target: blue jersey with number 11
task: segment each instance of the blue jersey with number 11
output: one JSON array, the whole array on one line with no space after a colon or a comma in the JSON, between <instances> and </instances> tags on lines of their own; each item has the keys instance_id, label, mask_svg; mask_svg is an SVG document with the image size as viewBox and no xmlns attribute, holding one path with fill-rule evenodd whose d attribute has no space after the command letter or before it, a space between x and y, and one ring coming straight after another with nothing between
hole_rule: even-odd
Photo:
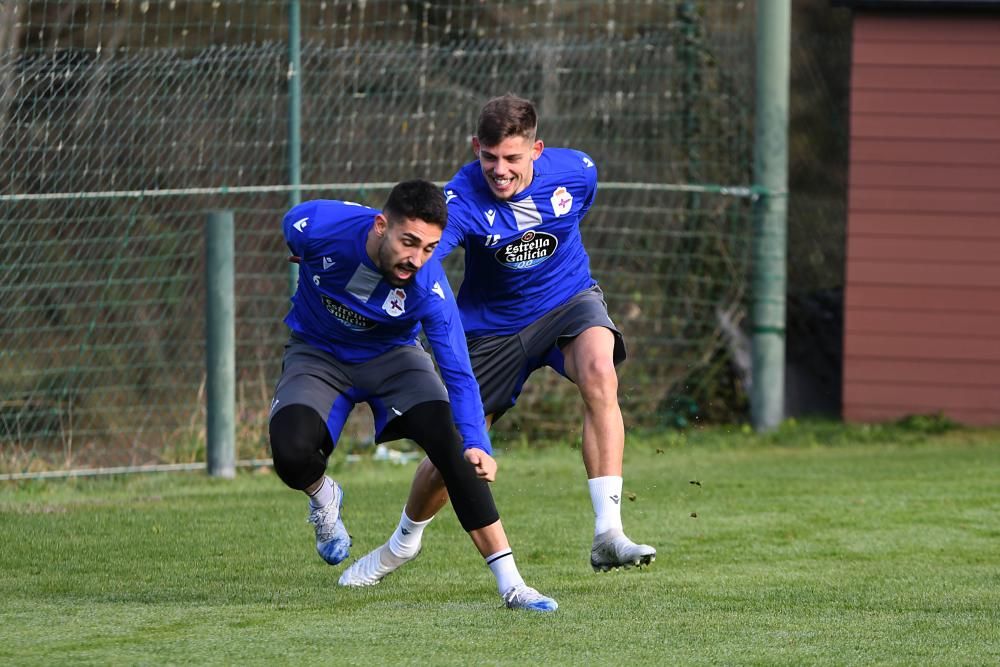
<instances>
[{"instance_id":1,"label":"blue jersey with number 11","mask_svg":"<svg viewBox=\"0 0 1000 667\"><path fill-rule=\"evenodd\" d=\"M509 201L496 200L489 188L478 161L465 165L445 187L449 211L449 221L435 255L443 259L456 246L465 248L465 276L457 298L466 334L470 337L513 334L578 293L596 284L590 273L588 256L581 241L580 222L594 201L597 185L597 169L590 157L579 151L561 148L546 148L534 163L532 183Z\"/></svg>"}]
</instances>

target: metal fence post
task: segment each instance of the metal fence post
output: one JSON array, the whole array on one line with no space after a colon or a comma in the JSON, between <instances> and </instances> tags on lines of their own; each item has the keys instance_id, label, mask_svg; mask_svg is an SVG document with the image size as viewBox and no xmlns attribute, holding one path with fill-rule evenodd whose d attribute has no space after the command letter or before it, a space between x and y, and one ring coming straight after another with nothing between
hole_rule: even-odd
<instances>
[{"instance_id":1,"label":"metal fence post","mask_svg":"<svg viewBox=\"0 0 1000 667\"><path fill-rule=\"evenodd\" d=\"M289 193L289 207L293 207L301 202L301 147L302 91L301 36L301 12L299 0L289 0L288 7L289 70L288 75L288 171L289 185L293 186ZM288 263L288 274L289 294L295 294L298 280L298 264Z\"/></svg>"},{"instance_id":2,"label":"metal fence post","mask_svg":"<svg viewBox=\"0 0 1000 667\"><path fill-rule=\"evenodd\" d=\"M206 224L206 329L207 415L206 434L208 475L230 478L235 477L235 381L234 216L231 210L209 212Z\"/></svg>"},{"instance_id":3,"label":"metal fence post","mask_svg":"<svg viewBox=\"0 0 1000 667\"><path fill-rule=\"evenodd\" d=\"M790 0L762 0L758 4L756 49L757 53L754 155L754 181L764 190L755 207L752 261L753 324L752 355L751 419L756 430L768 430L778 426L784 415L787 216L787 184L790 41L791 8Z\"/></svg>"}]
</instances>

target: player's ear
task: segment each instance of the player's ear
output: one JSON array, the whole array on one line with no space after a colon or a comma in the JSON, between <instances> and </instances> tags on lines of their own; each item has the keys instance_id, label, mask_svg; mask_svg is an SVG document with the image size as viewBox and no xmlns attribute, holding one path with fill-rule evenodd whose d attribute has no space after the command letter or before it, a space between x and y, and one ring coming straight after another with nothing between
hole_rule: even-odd
<instances>
[{"instance_id":1,"label":"player's ear","mask_svg":"<svg viewBox=\"0 0 1000 667\"><path fill-rule=\"evenodd\" d=\"M378 237L383 237L385 234L388 227L388 219L384 214L380 213L376 215L374 222L374 226L375 232Z\"/></svg>"},{"instance_id":2,"label":"player's ear","mask_svg":"<svg viewBox=\"0 0 1000 667\"><path fill-rule=\"evenodd\" d=\"M532 160L537 160L543 152L544 146L543 141L539 139L534 142L532 149Z\"/></svg>"},{"instance_id":3,"label":"player's ear","mask_svg":"<svg viewBox=\"0 0 1000 667\"><path fill-rule=\"evenodd\" d=\"M473 135L471 141L472 150L477 159L479 158L480 150L480 144L479 140L477 136Z\"/></svg>"}]
</instances>

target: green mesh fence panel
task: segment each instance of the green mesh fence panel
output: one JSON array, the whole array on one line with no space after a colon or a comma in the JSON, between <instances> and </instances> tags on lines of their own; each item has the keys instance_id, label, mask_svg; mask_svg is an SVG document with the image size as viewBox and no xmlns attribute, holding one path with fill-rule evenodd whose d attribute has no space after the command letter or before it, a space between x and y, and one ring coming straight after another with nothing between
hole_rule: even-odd
<instances>
[{"instance_id":1,"label":"green mesh fence panel","mask_svg":"<svg viewBox=\"0 0 1000 667\"><path fill-rule=\"evenodd\" d=\"M238 455L267 456L266 415L286 333L287 267L279 220L289 204L289 2L120 2L1 2L0 11L0 464L5 470L203 460L204 454L204 223L208 210L232 208L236 221ZM729 1L409 1L301 2L302 198L335 197L381 205L389 183L418 176L443 182L472 157L468 140L483 101L509 90L535 100L541 115L540 135L548 145L577 147L594 156L602 178L598 197L583 234L613 316L628 336L631 358L621 370L621 398L627 426L655 426L701 410L729 375L725 333L744 318L749 252L754 3ZM571 384L546 370L530 382L518 408L499 424L500 437L563 435L579 431L580 400ZM349 422L345 443L363 443L371 435L363 412ZM458 287L462 257L449 260ZM717 409L739 411L739 395Z\"/></svg>"}]
</instances>

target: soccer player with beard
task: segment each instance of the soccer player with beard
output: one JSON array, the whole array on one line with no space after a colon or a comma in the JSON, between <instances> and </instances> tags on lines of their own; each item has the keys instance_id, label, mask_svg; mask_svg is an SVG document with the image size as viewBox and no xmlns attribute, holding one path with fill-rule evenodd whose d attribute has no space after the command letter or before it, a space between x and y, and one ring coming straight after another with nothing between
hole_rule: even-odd
<instances>
[{"instance_id":1,"label":"soccer player with beard","mask_svg":"<svg viewBox=\"0 0 1000 667\"><path fill-rule=\"evenodd\" d=\"M446 227L448 212L442 190L429 181L415 180L396 184L381 211L348 202L329 200L308 201L291 209L282 221L285 240L300 268L298 286L285 321L291 331L271 408L269 433L275 471L286 485L308 495L318 554L332 566L346 559L352 542L341 517L343 489L325 474L328 459L355 404L367 401L373 413L377 443L408 437L422 447L442 479L459 520L495 575L499 592L508 608L555 611L557 602L525 584L518 571L487 482L493 482L497 470L455 300L440 263L432 257ZM441 373L416 339L421 326L432 348ZM411 556L403 544L396 550Z\"/></svg>"},{"instance_id":2,"label":"soccer player with beard","mask_svg":"<svg viewBox=\"0 0 1000 667\"><path fill-rule=\"evenodd\" d=\"M624 425L617 396L618 384L616 367L626 356L623 338L608 315L602 292L590 273L588 256L581 241L580 224L596 197L597 169L591 158L578 150L545 147L537 135L537 115L531 102L510 94L490 100L482 109L472 147L477 159L463 167L445 187L450 219L436 254L441 260L458 245L465 249L465 276L457 299L488 423L492 424L514 405L529 374L547 365L576 384L583 400L582 454L596 521L590 561L595 571L649 564L657 554L653 547L635 543L624 534L621 513ZM419 466L399 525L387 543L356 562L339 579L343 586L371 585L415 556L419 549L421 533L410 530L414 524L423 528L449 499L441 472L426 458Z\"/></svg>"}]
</instances>

